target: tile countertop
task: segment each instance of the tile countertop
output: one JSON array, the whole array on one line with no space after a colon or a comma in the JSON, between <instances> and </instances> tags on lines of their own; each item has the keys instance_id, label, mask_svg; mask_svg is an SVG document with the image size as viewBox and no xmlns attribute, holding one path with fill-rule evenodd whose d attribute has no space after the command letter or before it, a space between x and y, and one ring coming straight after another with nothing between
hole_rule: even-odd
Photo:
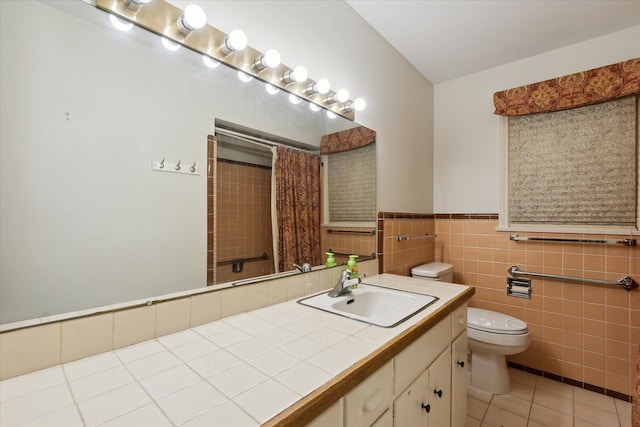
<instances>
[{"instance_id":1,"label":"tile countertop","mask_svg":"<svg viewBox=\"0 0 640 427\"><path fill-rule=\"evenodd\" d=\"M394 328L382 328L321 311L289 301L237 315L131 346L10 379L0 382L0 425L5 426L76 426L131 426L224 425L255 426L266 423L270 425L289 425L310 420L376 370L450 312L473 295L472 287L387 274L366 278L365 283L433 295L440 298L436 303Z\"/></svg>"}]
</instances>

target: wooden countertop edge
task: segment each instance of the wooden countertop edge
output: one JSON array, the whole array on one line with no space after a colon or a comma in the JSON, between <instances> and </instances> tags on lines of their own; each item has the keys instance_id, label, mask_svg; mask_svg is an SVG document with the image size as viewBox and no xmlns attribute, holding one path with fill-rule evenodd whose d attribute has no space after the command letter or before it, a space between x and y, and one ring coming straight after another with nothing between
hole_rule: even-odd
<instances>
[{"instance_id":1,"label":"wooden countertop edge","mask_svg":"<svg viewBox=\"0 0 640 427\"><path fill-rule=\"evenodd\" d=\"M417 323L374 352L334 378L330 381L301 399L263 424L269 427L282 427L299 426L307 424L342 397L398 354L445 317L473 296L476 288L470 287L435 311L432 315Z\"/></svg>"}]
</instances>

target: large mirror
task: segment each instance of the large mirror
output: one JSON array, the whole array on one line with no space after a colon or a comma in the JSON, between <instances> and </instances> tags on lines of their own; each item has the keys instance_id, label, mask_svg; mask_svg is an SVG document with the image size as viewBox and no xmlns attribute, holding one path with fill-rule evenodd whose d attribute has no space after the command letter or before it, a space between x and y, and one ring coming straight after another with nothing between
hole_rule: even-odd
<instances>
[{"instance_id":1,"label":"large mirror","mask_svg":"<svg viewBox=\"0 0 640 427\"><path fill-rule=\"evenodd\" d=\"M79 0L63 2L0 2L0 115L0 324L105 306L202 287L207 284L208 172L209 166L207 136L216 134L216 119L298 143L313 150L324 135L359 126L345 118L328 119L323 112L312 112L305 103L293 105L284 92L271 96L257 79L246 84L239 81L235 71L222 65L212 70L204 65L201 56L184 48L172 53L163 47L158 37L139 28L124 33L113 28L107 14ZM195 173L179 173L153 170L151 166L164 158L167 165L180 161L185 169L195 168ZM321 251L340 244L346 252L353 235L336 233L336 241L323 241ZM362 252L359 241L352 250ZM22 26L29 21L28 31Z\"/></svg>"}]
</instances>

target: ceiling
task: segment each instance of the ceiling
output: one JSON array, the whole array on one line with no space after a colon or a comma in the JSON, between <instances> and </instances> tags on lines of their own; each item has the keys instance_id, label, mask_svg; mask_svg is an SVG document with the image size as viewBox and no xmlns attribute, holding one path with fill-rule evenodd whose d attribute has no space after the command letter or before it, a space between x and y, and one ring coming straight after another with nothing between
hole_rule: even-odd
<instances>
[{"instance_id":1,"label":"ceiling","mask_svg":"<svg viewBox=\"0 0 640 427\"><path fill-rule=\"evenodd\" d=\"M348 4L358 13L429 80L436 84L556 49L627 28L640 24L640 0L401 0L347 0Z\"/></svg>"}]
</instances>

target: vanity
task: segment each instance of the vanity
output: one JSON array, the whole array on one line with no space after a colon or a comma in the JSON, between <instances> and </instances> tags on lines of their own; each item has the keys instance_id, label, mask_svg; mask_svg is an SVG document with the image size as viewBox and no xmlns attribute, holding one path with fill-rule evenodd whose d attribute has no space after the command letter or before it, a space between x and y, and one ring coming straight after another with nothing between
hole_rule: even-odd
<instances>
[{"instance_id":1,"label":"vanity","mask_svg":"<svg viewBox=\"0 0 640 427\"><path fill-rule=\"evenodd\" d=\"M474 289L466 286L434 282L429 284L404 277L386 274L381 274L367 279L366 283L412 292L429 294L440 298L436 303L396 327L396 336L316 390L303 398L268 421L265 425L278 426L309 425L314 427L327 426L373 426L377 427L428 426L464 426L466 419L466 372L467 350L466 318L467 300L474 294Z\"/></svg>"},{"instance_id":2,"label":"vanity","mask_svg":"<svg viewBox=\"0 0 640 427\"><path fill-rule=\"evenodd\" d=\"M301 297L243 312L125 347L2 381L2 424L9 426L30 422L44 425L52 423L51 417L66 410L65 425L100 425L106 422L118 425L133 425L151 420L158 425L181 425L192 421L199 425L220 425L221 421L243 425L292 426L463 426L466 419L466 303L474 293L473 287L440 282L431 282L390 274L366 276L365 283L386 289L432 295L438 300L396 326L383 328L300 304ZM25 412L25 405L33 409Z\"/></svg>"}]
</instances>

